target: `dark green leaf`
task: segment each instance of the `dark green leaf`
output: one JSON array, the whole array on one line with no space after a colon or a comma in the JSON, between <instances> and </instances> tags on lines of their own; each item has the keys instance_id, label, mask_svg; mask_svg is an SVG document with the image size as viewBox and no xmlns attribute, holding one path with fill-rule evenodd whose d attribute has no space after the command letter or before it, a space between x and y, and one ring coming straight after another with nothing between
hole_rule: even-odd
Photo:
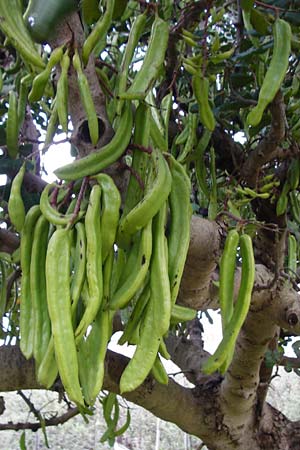
<instances>
[{"instance_id":1,"label":"dark green leaf","mask_svg":"<svg viewBox=\"0 0 300 450\"><path fill-rule=\"evenodd\" d=\"M254 0L241 0L241 8L246 11L250 11L252 8L254 4Z\"/></svg>"}]
</instances>

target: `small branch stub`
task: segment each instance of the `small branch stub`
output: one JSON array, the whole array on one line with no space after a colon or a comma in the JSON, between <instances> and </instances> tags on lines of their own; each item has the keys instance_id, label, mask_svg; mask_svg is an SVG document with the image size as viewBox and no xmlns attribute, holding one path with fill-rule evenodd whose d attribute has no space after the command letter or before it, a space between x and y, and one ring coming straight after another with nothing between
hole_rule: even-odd
<instances>
[{"instance_id":1,"label":"small branch stub","mask_svg":"<svg viewBox=\"0 0 300 450\"><path fill-rule=\"evenodd\" d=\"M291 312L289 311L287 315L287 321L290 326L296 326L298 324L299 320L298 316L296 312Z\"/></svg>"}]
</instances>

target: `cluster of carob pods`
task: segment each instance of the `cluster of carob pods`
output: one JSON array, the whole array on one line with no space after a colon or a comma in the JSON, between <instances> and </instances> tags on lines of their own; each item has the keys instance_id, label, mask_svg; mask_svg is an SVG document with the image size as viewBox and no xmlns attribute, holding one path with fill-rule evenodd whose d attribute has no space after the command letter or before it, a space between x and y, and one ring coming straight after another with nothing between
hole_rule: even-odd
<instances>
[{"instance_id":1,"label":"cluster of carob pods","mask_svg":"<svg viewBox=\"0 0 300 450\"><path fill-rule=\"evenodd\" d=\"M59 185L48 185L41 195L40 203L25 212L20 189L25 171L24 164L13 181L9 203L10 219L21 237L21 260L20 345L25 357L35 357L37 377L42 386L51 387L58 374L69 397L78 405L92 405L103 386L105 354L113 331L113 318L118 311L124 311L124 330L119 342L136 345L136 350L120 378L120 393L138 388L150 372L162 384L169 380L159 357L169 357L163 339L172 325L192 319L197 312L176 304L190 239L190 180L183 166L194 145L185 129L177 138L178 146L181 141L186 145L177 158L167 151L168 145L167 120L165 135L160 130L145 99L159 76L168 44L169 28L167 23L156 14L152 26L147 50L141 68L128 88L128 74L135 50L146 25L148 10L138 15L132 25L115 86L114 110L115 114L114 136L108 144L84 157L56 170L56 176L64 182ZM70 68L76 72L81 100L86 113L91 143L96 146L99 139L98 119L88 81L84 69L101 36L105 36L111 24L115 3L107 1L105 12L95 24L83 45L82 51L66 46L54 48L46 64L39 54L25 23L17 0L0 3L1 28L31 70L21 79L18 99L14 91L10 93L7 126L7 145L9 157L15 158L18 153L18 137L27 101L38 102L47 91L52 70L59 64L60 71L46 136L46 144L50 144L59 124L64 131L68 131L68 75ZM220 264L219 291L224 337L216 352L204 363L203 372L226 371L231 361L235 342L248 311L254 280L254 259L251 237L231 229L228 234ZM277 18L274 25L274 50L270 68L267 72L260 93L257 106L248 114L247 122L251 127L258 124L266 107L274 97L285 74L288 55L277 71L279 55L289 54L291 34L288 23ZM186 59L185 66L192 75L192 88L199 112L191 115L186 130L195 129L199 117L206 129L203 135L205 149L215 126L215 120L210 104L208 79L200 76L196 59ZM131 165L131 173L124 204L112 177L102 172L122 156L130 143L134 144ZM241 253L242 271L237 301L233 302L234 278L238 245ZM299 183L299 166L295 163L286 192L294 199L294 172ZM208 190L198 169L197 178L203 191ZM278 215L286 208L286 201L278 201ZM78 2L70 2L70 11L78 9ZM276 78L270 91L270 80L276 68ZM30 2L27 16L31 14L34 2ZM172 98L169 94L166 98L170 110ZM36 28L34 35L43 42Z\"/></svg>"}]
</instances>

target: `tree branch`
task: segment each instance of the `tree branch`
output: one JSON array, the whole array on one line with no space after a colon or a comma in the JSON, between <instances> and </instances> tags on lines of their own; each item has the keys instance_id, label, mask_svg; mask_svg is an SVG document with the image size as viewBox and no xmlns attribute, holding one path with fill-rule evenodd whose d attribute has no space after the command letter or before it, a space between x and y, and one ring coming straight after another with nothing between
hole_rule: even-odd
<instances>
[{"instance_id":1,"label":"tree branch","mask_svg":"<svg viewBox=\"0 0 300 450\"><path fill-rule=\"evenodd\" d=\"M152 377L148 377L142 385L133 392L125 393L123 397L134 403L143 407L164 420L171 421L190 434L205 436L211 434L212 428L209 432L205 417L207 414L206 408L208 405L208 392L202 393L194 389L187 388L170 379L167 386L157 383ZM2 375L0 381L0 391L10 391L24 389L44 389L38 383L35 376L34 360L25 360L18 346L2 346L0 349L0 368ZM129 360L128 358L123 355L108 350L106 360L106 369L103 389L119 393L119 381L122 373ZM53 387L54 390L61 390L61 385L57 382ZM186 412L186 415L178 415L179 408L183 408ZM210 418L210 425L215 427L214 418ZM19 429L22 427L18 424Z\"/></svg>"},{"instance_id":2,"label":"tree branch","mask_svg":"<svg viewBox=\"0 0 300 450\"><path fill-rule=\"evenodd\" d=\"M59 416L52 417L48 419L43 419L43 423L39 422L20 422L16 423L10 422L4 424L0 424L0 430L12 430L17 431L22 430L26 430L28 429L34 431L34 432L43 427L56 426L65 423L72 418L79 414L79 411L77 407L73 407L75 408L70 408L67 412Z\"/></svg>"},{"instance_id":3,"label":"tree branch","mask_svg":"<svg viewBox=\"0 0 300 450\"><path fill-rule=\"evenodd\" d=\"M18 248L20 244L20 240L18 236L16 234L6 230L7 229L0 228L0 251L3 252L11 254Z\"/></svg>"},{"instance_id":4,"label":"tree branch","mask_svg":"<svg viewBox=\"0 0 300 450\"><path fill-rule=\"evenodd\" d=\"M283 355L279 361L277 361L277 365L287 367L293 369L299 369L300 367L300 358L284 356Z\"/></svg>"},{"instance_id":5,"label":"tree branch","mask_svg":"<svg viewBox=\"0 0 300 450\"><path fill-rule=\"evenodd\" d=\"M212 378L208 377L201 373L201 369L202 363L206 360L209 355L209 353L205 351L201 345L197 345L185 336L176 336L173 334L169 334L165 340L168 351L171 356L171 360L181 369L188 381L196 385L202 384Z\"/></svg>"},{"instance_id":6,"label":"tree branch","mask_svg":"<svg viewBox=\"0 0 300 450\"><path fill-rule=\"evenodd\" d=\"M241 174L243 178L249 186L254 187L256 186L257 179L259 171L263 165L275 158L281 156L281 150L278 146L285 136L285 125L286 121L284 100L281 91L278 92L269 108L272 118L271 127L268 133L260 142L254 150L250 152L241 169Z\"/></svg>"},{"instance_id":7,"label":"tree branch","mask_svg":"<svg viewBox=\"0 0 300 450\"><path fill-rule=\"evenodd\" d=\"M242 443L245 430L253 425L253 413L262 402L259 396L262 395L264 400L266 389L260 389L260 370L267 347L281 327L298 334L300 333L300 311L299 296L297 292L293 290L287 282L280 280L269 290L254 290L252 297L251 306L245 322L238 337L232 362L221 385L220 402L221 409L224 414L224 422L230 429L233 436ZM257 266L257 278L262 278L266 284L274 275L262 266Z\"/></svg>"},{"instance_id":8,"label":"tree branch","mask_svg":"<svg viewBox=\"0 0 300 450\"><path fill-rule=\"evenodd\" d=\"M210 308L216 308L218 304L216 294L216 290L212 283L212 276L216 268L219 257L220 250L221 228L214 222L209 221L196 216L192 216L191 225L191 235L190 244L184 271L180 287L180 291L178 299L178 303L197 309L202 310Z\"/></svg>"}]
</instances>

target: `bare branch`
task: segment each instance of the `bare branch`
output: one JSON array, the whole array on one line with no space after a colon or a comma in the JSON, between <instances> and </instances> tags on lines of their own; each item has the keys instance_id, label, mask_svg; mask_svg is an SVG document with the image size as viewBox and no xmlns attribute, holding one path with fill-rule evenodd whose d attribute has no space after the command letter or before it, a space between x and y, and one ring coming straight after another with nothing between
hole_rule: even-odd
<instances>
[{"instance_id":1,"label":"bare branch","mask_svg":"<svg viewBox=\"0 0 300 450\"><path fill-rule=\"evenodd\" d=\"M16 423L10 422L4 424L0 424L0 430L12 430L17 431L22 430L26 430L28 429L34 431L34 432L43 427L47 427L60 425L65 423L80 413L77 407L73 407L75 408L70 408L67 412L59 416L52 417L48 419L43 419L43 423L39 422L20 422Z\"/></svg>"},{"instance_id":2,"label":"bare branch","mask_svg":"<svg viewBox=\"0 0 300 450\"><path fill-rule=\"evenodd\" d=\"M300 367L300 358L290 357L286 356L282 356L282 358L276 363L280 366L289 367L287 368L294 369L299 369Z\"/></svg>"},{"instance_id":3,"label":"bare branch","mask_svg":"<svg viewBox=\"0 0 300 450\"><path fill-rule=\"evenodd\" d=\"M241 170L241 174L243 178L250 186L255 187L259 171L263 165L275 158L281 157L281 150L278 146L285 136L285 127L286 120L285 111L285 107L282 94L279 90L269 109L272 117L271 127L268 133L260 142L254 150L250 152L248 157L245 161Z\"/></svg>"},{"instance_id":4,"label":"bare branch","mask_svg":"<svg viewBox=\"0 0 300 450\"><path fill-rule=\"evenodd\" d=\"M219 257L220 241L221 228L214 222L212 222L193 215L191 223L191 236L190 245L181 284L178 302L196 309L216 308L217 304L216 293L212 281L212 277L217 265Z\"/></svg>"}]
</instances>

